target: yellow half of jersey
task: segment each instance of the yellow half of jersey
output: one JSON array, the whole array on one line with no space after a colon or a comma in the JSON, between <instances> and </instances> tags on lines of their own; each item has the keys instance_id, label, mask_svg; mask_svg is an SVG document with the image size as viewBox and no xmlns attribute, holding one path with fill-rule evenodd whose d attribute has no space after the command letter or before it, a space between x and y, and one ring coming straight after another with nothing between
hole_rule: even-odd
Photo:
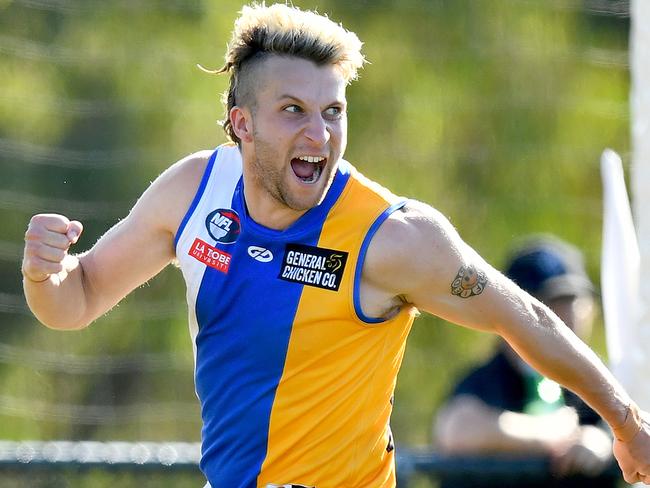
<instances>
[{"instance_id":1,"label":"yellow half of jersey","mask_svg":"<svg viewBox=\"0 0 650 488\"><path fill-rule=\"evenodd\" d=\"M338 200L331 209L323 225L317 247L344 251L349 253L338 293L312 286L304 286L291 332L285 364L272 407L269 427L267 451L257 483L258 487L265 488L269 485L296 484L319 488L387 488L395 486L394 453L389 425L396 379L402 360L407 336L416 312L413 307L404 307L397 315L386 321L365 317L359 306L359 290L363 257L374 233L384 219L404 204L397 197L352 169L352 175Z\"/></svg>"}]
</instances>

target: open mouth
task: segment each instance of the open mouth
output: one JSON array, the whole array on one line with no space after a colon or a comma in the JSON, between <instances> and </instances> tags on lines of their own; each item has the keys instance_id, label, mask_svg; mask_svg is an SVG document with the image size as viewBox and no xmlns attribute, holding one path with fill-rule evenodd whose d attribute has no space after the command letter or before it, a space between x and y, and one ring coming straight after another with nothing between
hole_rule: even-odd
<instances>
[{"instance_id":1,"label":"open mouth","mask_svg":"<svg viewBox=\"0 0 650 488\"><path fill-rule=\"evenodd\" d=\"M326 158L318 156L300 156L291 160L291 166L296 177L306 184L313 184L319 179L327 160Z\"/></svg>"}]
</instances>

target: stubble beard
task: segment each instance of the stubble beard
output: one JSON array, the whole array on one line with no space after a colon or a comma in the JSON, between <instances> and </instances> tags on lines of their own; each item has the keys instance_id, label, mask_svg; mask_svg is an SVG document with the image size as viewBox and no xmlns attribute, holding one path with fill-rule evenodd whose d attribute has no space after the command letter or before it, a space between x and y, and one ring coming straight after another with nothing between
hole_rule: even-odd
<instances>
[{"instance_id":1,"label":"stubble beard","mask_svg":"<svg viewBox=\"0 0 650 488\"><path fill-rule=\"evenodd\" d=\"M308 201L300 199L293 195L286 178L285 167L277 167L276 162L283 159L273 148L272 145L264 141L256 133L255 138L255 156L252 162L253 176L257 182L270 196L283 205L295 211L304 212L322 203L333 180L334 175L329 162L320 177L328 179L327 183L323 188L321 193L316 195Z\"/></svg>"}]
</instances>

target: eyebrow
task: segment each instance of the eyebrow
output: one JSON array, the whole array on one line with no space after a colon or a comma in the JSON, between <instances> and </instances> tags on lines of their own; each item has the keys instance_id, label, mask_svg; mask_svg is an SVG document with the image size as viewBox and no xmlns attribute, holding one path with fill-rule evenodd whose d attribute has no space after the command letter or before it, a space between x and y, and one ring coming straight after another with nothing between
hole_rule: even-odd
<instances>
[{"instance_id":1,"label":"eyebrow","mask_svg":"<svg viewBox=\"0 0 650 488\"><path fill-rule=\"evenodd\" d=\"M293 100L299 103L304 104L305 102L299 98L289 94L283 94L278 97L278 100L289 99Z\"/></svg>"},{"instance_id":2,"label":"eyebrow","mask_svg":"<svg viewBox=\"0 0 650 488\"><path fill-rule=\"evenodd\" d=\"M302 105L306 105L306 102L298 97L288 94L283 94L278 97L278 100L289 99L295 101L300 104ZM346 104L347 103L343 100L334 100L334 101L327 104L327 106L337 105L341 105L345 106Z\"/></svg>"}]
</instances>

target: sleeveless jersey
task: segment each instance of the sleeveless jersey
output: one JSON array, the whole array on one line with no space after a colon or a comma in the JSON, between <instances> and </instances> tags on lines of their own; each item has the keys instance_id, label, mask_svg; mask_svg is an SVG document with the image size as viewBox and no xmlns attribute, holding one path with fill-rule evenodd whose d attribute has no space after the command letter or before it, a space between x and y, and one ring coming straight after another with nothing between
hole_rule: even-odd
<instances>
[{"instance_id":1,"label":"sleeveless jersey","mask_svg":"<svg viewBox=\"0 0 650 488\"><path fill-rule=\"evenodd\" d=\"M360 308L359 289L364 256L372 236L384 220L406 202L364 177L344 160L340 161L332 184L321 204L309 210L283 232L266 228L249 218L244 199L241 156L236 146L224 145L212 154L194 199L176 234L176 254L186 282L190 329L195 355L195 381L203 419L201 468L213 488L262 488L294 485L321 488L386 488L395 486L394 454L389 424L396 378L416 309L406 306L388 321L365 316Z\"/></svg>"}]
</instances>

